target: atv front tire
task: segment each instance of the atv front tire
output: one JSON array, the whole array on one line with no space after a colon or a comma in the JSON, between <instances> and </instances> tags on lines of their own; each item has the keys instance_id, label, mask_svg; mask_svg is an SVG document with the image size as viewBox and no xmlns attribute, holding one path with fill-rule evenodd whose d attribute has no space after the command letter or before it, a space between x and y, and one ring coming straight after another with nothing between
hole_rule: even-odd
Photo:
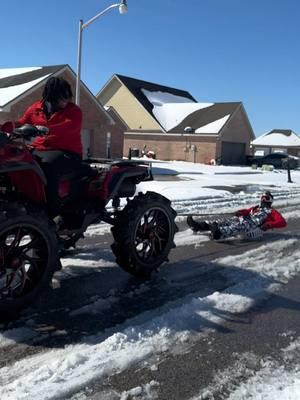
<instances>
[{"instance_id":1,"label":"atv front tire","mask_svg":"<svg viewBox=\"0 0 300 400\"><path fill-rule=\"evenodd\" d=\"M121 268L135 276L142 279L149 278L152 272L158 268L163 262L168 260L168 255L172 247L175 247L174 240L174 236L178 229L174 221L176 216L176 212L172 208L168 199L161 195L154 192L147 192L146 194L140 193L136 197L129 201L122 211L116 216L116 223L111 229L115 242L111 245L112 250L116 257L116 261Z\"/></svg>"},{"instance_id":2,"label":"atv front tire","mask_svg":"<svg viewBox=\"0 0 300 400\"><path fill-rule=\"evenodd\" d=\"M1 207L0 212L0 317L9 317L14 315L18 311L32 303L46 286L48 286L57 267L59 262L58 257L58 249L55 231L48 219L43 213L37 212L28 212L24 207L17 205L11 205L6 210Z\"/></svg>"}]
</instances>

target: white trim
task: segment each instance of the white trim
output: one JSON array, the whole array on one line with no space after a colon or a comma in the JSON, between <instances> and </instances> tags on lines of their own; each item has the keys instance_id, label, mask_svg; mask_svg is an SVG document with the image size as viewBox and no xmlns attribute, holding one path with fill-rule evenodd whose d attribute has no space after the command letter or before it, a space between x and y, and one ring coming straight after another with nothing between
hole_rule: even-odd
<instances>
[{"instance_id":1,"label":"white trim","mask_svg":"<svg viewBox=\"0 0 300 400\"><path fill-rule=\"evenodd\" d=\"M98 92L95 96L96 98L101 94L104 89L105 91L105 89L110 83L113 79L115 76L116 78L116 74L112 75L111 77L107 82Z\"/></svg>"}]
</instances>

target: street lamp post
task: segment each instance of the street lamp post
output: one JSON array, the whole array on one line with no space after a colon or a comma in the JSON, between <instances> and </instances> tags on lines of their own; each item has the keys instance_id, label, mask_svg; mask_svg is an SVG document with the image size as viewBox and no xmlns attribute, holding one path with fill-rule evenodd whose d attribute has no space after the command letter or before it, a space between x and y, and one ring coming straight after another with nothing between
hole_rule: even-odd
<instances>
[{"instance_id":1,"label":"street lamp post","mask_svg":"<svg viewBox=\"0 0 300 400\"><path fill-rule=\"evenodd\" d=\"M82 19L79 22L78 42L77 65L76 89L76 104L79 105L80 103L80 91L81 71L81 64L82 42L82 33L84 29L107 12L112 9L118 7L119 9L120 14L123 14L127 12L127 1L125 0L121 0L119 3L113 4L102 11L84 23Z\"/></svg>"}]
</instances>

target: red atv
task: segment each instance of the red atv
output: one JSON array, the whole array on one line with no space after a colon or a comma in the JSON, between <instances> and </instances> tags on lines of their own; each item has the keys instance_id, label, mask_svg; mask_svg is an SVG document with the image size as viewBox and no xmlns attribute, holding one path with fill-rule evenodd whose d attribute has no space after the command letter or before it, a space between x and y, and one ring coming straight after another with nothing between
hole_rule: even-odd
<instances>
[{"instance_id":1,"label":"red atv","mask_svg":"<svg viewBox=\"0 0 300 400\"><path fill-rule=\"evenodd\" d=\"M161 195L153 192L141 193L135 196L136 186L139 182L152 180L151 166L146 163L128 160L108 161L96 165L89 162L82 162L80 170L59 178L59 186L58 193L60 205L59 215L52 215L47 205L49 200L46 194L47 179L38 161L25 141L44 133L33 126L25 125L17 129L10 135L0 131L0 315L12 313L30 304L46 285L50 284L54 272L61 268L60 259L61 251L75 245L83 235L89 225L103 221L112 225L111 231L115 240L111 247L120 267L139 278L146 278L166 260L171 249L174 245L173 239L177 228L174 221L176 214L170 205L170 201ZM119 201L126 198L126 205L122 208Z\"/></svg>"}]
</instances>

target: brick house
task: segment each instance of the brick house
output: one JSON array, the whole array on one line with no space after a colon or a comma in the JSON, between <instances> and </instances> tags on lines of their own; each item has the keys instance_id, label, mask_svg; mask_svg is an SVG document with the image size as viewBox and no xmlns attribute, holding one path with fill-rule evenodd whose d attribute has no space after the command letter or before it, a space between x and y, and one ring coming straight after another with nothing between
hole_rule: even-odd
<instances>
[{"instance_id":1,"label":"brick house","mask_svg":"<svg viewBox=\"0 0 300 400\"><path fill-rule=\"evenodd\" d=\"M16 68L0 69L0 125L6 121L18 119L26 109L30 105L41 98L44 85L48 78L52 76L60 76L66 79L72 86L73 93L75 93L76 76L72 69L67 65L58 65L54 66L50 66L27 68ZM123 134L127 127L118 117L117 113L110 109L106 110L97 100L85 85L81 82L81 95L80 104L83 114L82 137L84 156L86 158L88 154L92 157L103 158L109 156L113 158L118 158L123 156Z\"/></svg>"},{"instance_id":2,"label":"brick house","mask_svg":"<svg viewBox=\"0 0 300 400\"><path fill-rule=\"evenodd\" d=\"M296 133L289 129L274 129L266 133L253 140L251 144L252 146L253 154L258 153L261 155L265 155L269 154L273 152L277 152L281 151L293 156L300 157L300 137Z\"/></svg>"},{"instance_id":3,"label":"brick house","mask_svg":"<svg viewBox=\"0 0 300 400\"><path fill-rule=\"evenodd\" d=\"M192 95L186 91L160 85L153 83L115 74L99 92L96 96L101 104L113 107L129 128L124 134L124 155L128 154L129 148L147 149L154 151L158 159L191 161L202 163L208 163L212 160L218 161L225 165L234 164L245 164L246 156L250 154L250 143L255 137L242 102L220 103L198 103Z\"/></svg>"}]
</instances>

